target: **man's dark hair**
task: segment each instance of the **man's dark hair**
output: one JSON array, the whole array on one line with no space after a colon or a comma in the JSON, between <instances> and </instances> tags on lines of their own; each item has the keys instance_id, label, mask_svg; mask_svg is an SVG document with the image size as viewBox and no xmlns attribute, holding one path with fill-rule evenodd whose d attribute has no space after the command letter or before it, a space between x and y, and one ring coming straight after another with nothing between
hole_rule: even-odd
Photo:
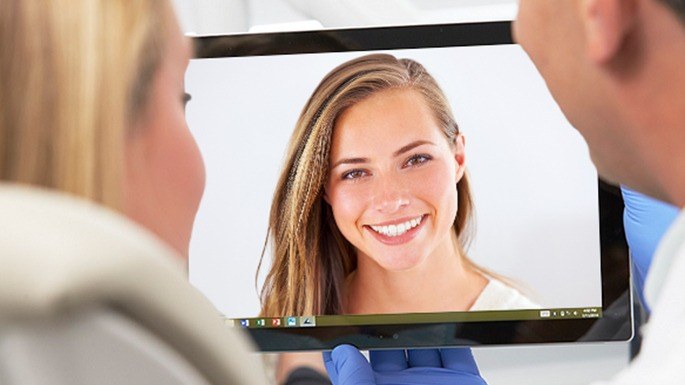
<instances>
[{"instance_id":1,"label":"man's dark hair","mask_svg":"<svg viewBox=\"0 0 685 385\"><path fill-rule=\"evenodd\" d=\"M673 10L674 10L682 22L685 22L685 0L660 0L661 2L665 4Z\"/></svg>"}]
</instances>

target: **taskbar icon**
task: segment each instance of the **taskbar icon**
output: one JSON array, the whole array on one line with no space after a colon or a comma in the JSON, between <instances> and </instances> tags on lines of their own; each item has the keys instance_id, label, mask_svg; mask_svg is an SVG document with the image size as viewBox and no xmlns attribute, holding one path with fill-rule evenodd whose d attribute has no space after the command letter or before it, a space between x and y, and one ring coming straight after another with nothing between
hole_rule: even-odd
<instances>
[{"instance_id":1,"label":"taskbar icon","mask_svg":"<svg viewBox=\"0 0 685 385\"><path fill-rule=\"evenodd\" d=\"M286 327L297 327L298 325L298 318L296 317L287 317L286 320Z\"/></svg>"},{"instance_id":2,"label":"taskbar icon","mask_svg":"<svg viewBox=\"0 0 685 385\"><path fill-rule=\"evenodd\" d=\"M303 327L312 327L316 326L316 321L314 316L302 316L304 317L300 317L300 326Z\"/></svg>"}]
</instances>

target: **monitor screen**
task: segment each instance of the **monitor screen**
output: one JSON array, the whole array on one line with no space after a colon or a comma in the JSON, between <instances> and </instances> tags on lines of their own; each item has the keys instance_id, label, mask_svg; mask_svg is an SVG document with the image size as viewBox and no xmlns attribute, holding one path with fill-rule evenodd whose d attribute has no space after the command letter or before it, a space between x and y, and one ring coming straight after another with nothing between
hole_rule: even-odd
<instances>
[{"instance_id":1,"label":"monitor screen","mask_svg":"<svg viewBox=\"0 0 685 385\"><path fill-rule=\"evenodd\" d=\"M343 340L363 346L413 346L418 336L431 335L449 325L449 337L422 338L428 345L564 341L579 339L598 320L607 317L608 302L620 295L608 293L608 279L618 294L627 289L627 267L626 250L613 254L610 274L601 226L617 197L598 178L582 137L568 123L529 58L519 46L511 43L507 23L405 27L197 38L198 58L190 62L185 85L192 98L186 117L203 155L207 174L206 190L196 220L190 250L190 281L214 303L230 324L249 329L264 350L327 348ZM396 147L421 137L420 123L414 131L399 127L412 116L390 119L385 114L395 115L386 97L366 96L333 119L324 178L315 197L331 218L313 224L338 235L353 263L343 268L342 279L319 276L328 270L290 268L322 256L313 251L305 256L275 246L273 233L267 242L271 207L283 173L292 180L292 168L286 167L290 152L302 152L304 138L292 138L301 116L315 115L305 107L322 80L339 66L379 52L418 63L430 74L446 99L461 136L459 150L429 141L397 156ZM453 221L443 199L430 194L453 179L429 173L441 158L440 148L461 154L450 159L469 181L472 204L469 241L453 248L457 265L437 259L445 243L443 216ZM314 310L265 310L259 298L265 284L273 286L263 300L290 296L315 298ZM317 275L321 282L337 282L340 306L330 306L316 294L322 291L307 274ZM559 333L521 332L521 326L544 330L544 322ZM619 233L620 219L602 226ZM510 331L499 337L487 329L496 327ZM325 115L329 100L318 106L316 114ZM354 137L354 122L365 127ZM266 279L270 272L275 276L293 274L287 278ZM606 340L618 337L614 334L589 339ZM295 288L274 282L298 282ZM311 136L307 122L300 131ZM311 208L300 214L307 221ZM403 261L407 253L418 260ZM289 308L281 304L270 309ZM305 303L300 309L313 309Z\"/></svg>"}]
</instances>

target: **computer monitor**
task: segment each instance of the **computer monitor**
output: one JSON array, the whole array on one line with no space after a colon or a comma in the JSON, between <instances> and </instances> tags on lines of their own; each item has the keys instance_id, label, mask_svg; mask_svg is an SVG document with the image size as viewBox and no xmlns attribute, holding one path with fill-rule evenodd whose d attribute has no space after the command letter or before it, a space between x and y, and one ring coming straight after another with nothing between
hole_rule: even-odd
<instances>
[{"instance_id":1,"label":"computer monitor","mask_svg":"<svg viewBox=\"0 0 685 385\"><path fill-rule=\"evenodd\" d=\"M375 348L626 340L632 336L628 257L621 221L622 203L618 189L599 181L582 138L564 117L529 58L511 38L509 21L442 25L391 27L195 37L197 58L190 62L185 85L192 98L186 116L206 162L207 185L195 225L190 252L190 281L214 303L232 325L246 328L263 351L329 349L344 341L362 348ZM479 307L470 302L458 310L434 311L429 306L395 313L392 305L350 314L348 303L339 311L263 314L259 296L273 262L273 246L266 241L272 200L287 157L288 144L308 100L324 77L341 64L373 53L384 53L420 63L434 79L447 98L460 132L465 137L465 163L475 210L471 241L462 248L479 274L524 298L508 304L496 301ZM405 291L432 292L437 300L455 295L430 277L410 283ZM376 240L385 241L421 224L413 218L405 228L377 228ZM313 294L318 288L274 289L270 295ZM345 238L354 259L361 248ZM344 294L350 271L340 284Z\"/></svg>"}]
</instances>

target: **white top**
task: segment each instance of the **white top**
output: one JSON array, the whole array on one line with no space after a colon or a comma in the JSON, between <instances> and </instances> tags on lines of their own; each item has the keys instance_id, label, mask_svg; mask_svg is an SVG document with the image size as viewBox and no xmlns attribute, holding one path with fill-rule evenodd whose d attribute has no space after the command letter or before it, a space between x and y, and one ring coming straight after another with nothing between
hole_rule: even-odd
<instances>
[{"instance_id":1,"label":"white top","mask_svg":"<svg viewBox=\"0 0 685 385\"><path fill-rule=\"evenodd\" d=\"M486 277L490 280L469 310L470 311L503 310L532 309L537 309L541 307L517 290L501 281L491 277Z\"/></svg>"},{"instance_id":2,"label":"white top","mask_svg":"<svg viewBox=\"0 0 685 385\"><path fill-rule=\"evenodd\" d=\"M640 331L643 336L641 352L631 365L610 381L600 383L605 385L685 384L685 308L685 210L683 210L659 245L647 278L645 289L645 297L652 310L650 321Z\"/></svg>"}]
</instances>

